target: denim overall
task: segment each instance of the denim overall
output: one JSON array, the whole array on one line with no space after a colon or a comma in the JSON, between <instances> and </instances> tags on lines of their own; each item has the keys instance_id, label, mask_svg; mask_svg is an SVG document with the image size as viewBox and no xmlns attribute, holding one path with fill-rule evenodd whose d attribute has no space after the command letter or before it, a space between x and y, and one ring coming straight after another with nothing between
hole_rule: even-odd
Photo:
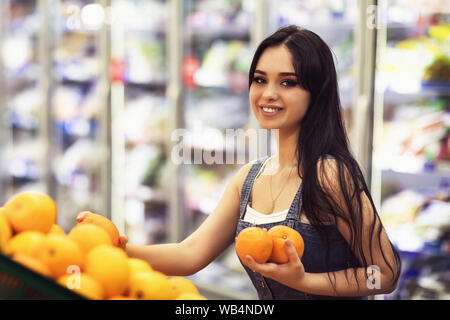
<instances>
[{"instance_id":1,"label":"denim overall","mask_svg":"<svg viewBox=\"0 0 450 320\"><path fill-rule=\"evenodd\" d=\"M257 225L260 227L268 229L276 225L286 225L296 230L302 235L304 242L304 252L301 260L304 266L305 272L312 273L320 273L327 272L326 267L326 249L318 233L312 225L300 222L298 218L302 203L302 198L301 194L302 186L302 182L289 209L286 219L283 221ZM325 299L360 299L365 297L344 297L323 296L307 294L289 287L269 278L266 278L242 264L250 278L257 291L259 299L263 300L276 299L286 300ZM349 246L338 230L335 225L326 226L328 230L330 244L329 253L329 272L345 269L351 267L345 259ZM257 160L250 169L242 188L240 202L240 218L237 226L236 235L246 227L255 226L248 222L243 221L247 205L249 201L254 180L267 157L264 157Z\"/></svg>"}]
</instances>

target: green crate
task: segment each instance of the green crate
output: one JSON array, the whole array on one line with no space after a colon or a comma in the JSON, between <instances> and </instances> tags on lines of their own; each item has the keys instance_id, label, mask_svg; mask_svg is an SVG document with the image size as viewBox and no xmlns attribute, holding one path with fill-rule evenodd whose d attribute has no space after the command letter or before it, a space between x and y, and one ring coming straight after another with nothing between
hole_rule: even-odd
<instances>
[{"instance_id":1,"label":"green crate","mask_svg":"<svg viewBox=\"0 0 450 320\"><path fill-rule=\"evenodd\" d=\"M85 300L85 298L78 294L60 285L52 279L43 276L27 268L5 256L0 253L0 300L53 300Z\"/></svg>"}]
</instances>

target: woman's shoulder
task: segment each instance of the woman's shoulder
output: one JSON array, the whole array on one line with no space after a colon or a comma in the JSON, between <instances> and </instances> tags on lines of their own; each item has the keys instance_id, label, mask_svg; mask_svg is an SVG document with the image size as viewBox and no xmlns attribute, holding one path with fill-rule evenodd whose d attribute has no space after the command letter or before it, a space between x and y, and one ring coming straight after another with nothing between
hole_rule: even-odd
<instances>
[{"instance_id":1,"label":"woman's shoulder","mask_svg":"<svg viewBox=\"0 0 450 320\"><path fill-rule=\"evenodd\" d=\"M261 158L255 159L254 159L243 165L238 169L235 175L243 183L250 171L253 166L262 162L266 157Z\"/></svg>"},{"instance_id":2,"label":"woman's shoulder","mask_svg":"<svg viewBox=\"0 0 450 320\"><path fill-rule=\"evenodd\" d=\"M233 178L234 183L235 183L239 190L239 194L242 187L249 173L253 166L257 164L261 164L267 157L263 157L256 159L252 160L245 164L240 167L235 174Z\"/></svg>"},{"instance_id":3,"label":"woman's shoulder","mask_svg":"<svg viewBox=\"0 0 450 320\"><path fill-rule=\"evenodd\" d=\"M322 187L325 187L325 190L334 191L341 186L342 182L348 186L353 187L354 183L355 170L351 162L350 164L346 161L341 160L338 158L332 156L328 156L319 158L317 169L317 175L319 183Z\"/></svg>"},{"instance_id":4,"label":"woman's shoulder","mask_svg":"<svg viewBox=\"0 0 450 320\"><path fill-rule=\"evenodd\" d=\"M330 155L326 154L327 155L320 156L317 162L318 165L327 166L325 167L331 168L337 165L337 159L334 157Z\"/></svg>"}]
</instances>

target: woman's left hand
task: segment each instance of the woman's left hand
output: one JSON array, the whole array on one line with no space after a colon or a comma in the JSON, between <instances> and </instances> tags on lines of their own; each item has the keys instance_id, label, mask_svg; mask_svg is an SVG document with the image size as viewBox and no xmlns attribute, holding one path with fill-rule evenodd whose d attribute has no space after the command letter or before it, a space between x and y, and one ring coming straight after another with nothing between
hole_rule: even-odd
<instances>
[{"instance_id":1,"label":"woman's left hand","mask_svg":"<svg viewBox=\"0 0 450 320\"><path fill-rule=\"evenodd\" d=\"M279 264L270 262L261 264L256 262L249 254L246 257L247 266L252 270L259 273L265 277L270 278L283 284L296 289L300 287L305 275L304 267L300 260L296 251L291 241L287 240L285 243L285 248L287 255L289 259L287 263Z\"/></svg>"}]
</instances>

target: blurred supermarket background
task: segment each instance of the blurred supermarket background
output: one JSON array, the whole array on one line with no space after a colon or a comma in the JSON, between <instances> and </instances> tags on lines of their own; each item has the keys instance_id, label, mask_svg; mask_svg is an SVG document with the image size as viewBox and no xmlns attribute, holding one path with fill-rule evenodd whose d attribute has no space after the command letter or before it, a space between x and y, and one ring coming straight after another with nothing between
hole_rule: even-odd
<instances>
[{"instance_id":1,"label":"blurred supermarket background","mask_svg":"<svg viewBox=\"0 0 450 320\"><path fill-rule=\"evenodd\" d=\"M259 41L282 25L296 24L314 31L324 38L335 53L344 117L355 154L363 167L378 209L390 237L402 254L403 268L398 290L379 299L450 299L450 1L441 0L391 0L387 1L319 0L110 0L95 1L74 0L1 0L0 5L0 198L2 203L15 192L32 189L49 193L58 202L58 224L67 231L71 229L78 211L91 210L111 218L134 245L180 241L192 232L214 209L227 183L240 165L174 164L170 159L172 146L171 132L177 128L245 129L258 128L248 103L248 70L252 55ZM212 299L253 299L257 296L231 247L213 263L192 277L204 295ZM204 135L204 140L186 146L192 150L223 150L221 139Z\"/></svg>"}]
</instances>

